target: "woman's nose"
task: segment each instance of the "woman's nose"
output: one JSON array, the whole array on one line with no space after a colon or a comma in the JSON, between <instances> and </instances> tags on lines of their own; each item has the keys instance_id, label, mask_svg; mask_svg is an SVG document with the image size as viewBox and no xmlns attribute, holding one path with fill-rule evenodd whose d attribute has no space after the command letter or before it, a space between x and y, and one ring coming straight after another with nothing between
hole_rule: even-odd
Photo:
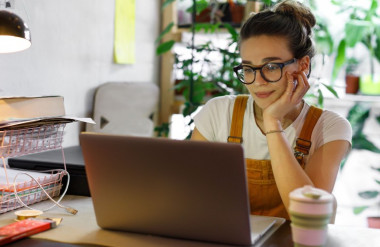
<instances>
[{"instance_id":1,"label":"woman's nose","mask_svg":"<svg viewBox=\"0 0 380 247\"><path fill-rule=\"evenodd\" d=\"M268 83L263 77L261 74L262 73L256 73L256 78L254 83L258 84L259 85L266 84Z\"/></svg>"}]
</instances>

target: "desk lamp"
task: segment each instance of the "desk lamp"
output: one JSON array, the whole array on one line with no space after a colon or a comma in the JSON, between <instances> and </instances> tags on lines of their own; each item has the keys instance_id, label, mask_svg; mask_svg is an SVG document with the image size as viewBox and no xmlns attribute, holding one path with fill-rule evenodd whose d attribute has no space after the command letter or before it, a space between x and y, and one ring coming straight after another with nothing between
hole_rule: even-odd
<instances>
[{"instance_id":1,"label":"desk lamp","mask_svg":"<svg viewBox=\"0 0 380 247\"><path fill-rule=\"evenodd\" d=\"M0 10L0 53L8 53L20 51L27 49L31 46L31 37L29 29L25 22L16 14L5 9ZM10 7L9 0L6 3L6 8Z\"/></svg>"}]
</instances>

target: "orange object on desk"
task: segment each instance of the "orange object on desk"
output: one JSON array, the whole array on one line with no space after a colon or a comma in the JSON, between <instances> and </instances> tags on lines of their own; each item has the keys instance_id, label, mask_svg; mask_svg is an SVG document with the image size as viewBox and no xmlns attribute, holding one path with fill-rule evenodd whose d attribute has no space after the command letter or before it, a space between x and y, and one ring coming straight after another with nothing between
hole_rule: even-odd
<instances>
[{"instance_id":1,"label":"orange object on desk","mask_svg":"<svg viewBox=\"0 0 380 247\"><path fill-rule=\"evenodd\" d=\"M3 245L25 237L30 236L37 233L48 230L56 226L56 222L52 220L38 219L33 219L29 218L24 220L18 221L7 225L0 228L0 245Z\"/></svg>"}]
</instances>

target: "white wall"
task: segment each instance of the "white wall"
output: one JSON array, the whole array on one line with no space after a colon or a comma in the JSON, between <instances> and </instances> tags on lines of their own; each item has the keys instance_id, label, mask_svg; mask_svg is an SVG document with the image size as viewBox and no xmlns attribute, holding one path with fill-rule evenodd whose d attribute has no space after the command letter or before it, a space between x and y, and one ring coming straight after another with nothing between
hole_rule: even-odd
<instances>
[{"instance_id":1,"label":"white wall","mask_svg":"<svg viewBox=\"0 0 380 247\"><path fill-rule=\"evenodd\" d=\"M113 63L114 11L115 0L16 0L16 10L29 25L32 37L32 45L30 49L22 52L10 54L0 54L0 90L17 94L63 95L65 99L66 114L81 117L91 117L94 90L102 83L113 81L150 82L158 85L158 59L155 53L154 41L158 35L160 20L160 1L144 0L136 0L136 63L132 65L117 65ZM67 125L64 140L64 146L78 145L78 134L85 126L76 122Z\"/></svg>"}]
</instances>

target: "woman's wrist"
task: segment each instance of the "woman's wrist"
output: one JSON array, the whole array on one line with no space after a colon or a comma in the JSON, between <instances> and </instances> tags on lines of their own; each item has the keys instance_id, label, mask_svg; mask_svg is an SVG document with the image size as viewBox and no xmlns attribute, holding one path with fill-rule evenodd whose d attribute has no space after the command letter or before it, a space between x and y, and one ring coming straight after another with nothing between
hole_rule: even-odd
<instances>
[{"instance_id":1,"label":"woman's wrist","mask_svg":"<svg viewBox=\"0 0 380 247\"><path fill-rule=\"evenodd\" d=\"M270 131L281 131L282 129L281 121L277 119L269 117L264 117L263 122L265 130L265 134L266 133Z\"/></svg>"},{"instance_id":2,"label":"woman's wrist","mask_svg":"<svg viewBox=\"0 0 380 247\"><path fill-rule=\"evenodd\" d=\"M284 130L270 130L264 133L265 135L265 136L270 134L274 134L278 133L276 134L284 133Z\"/></svg>"}]
</instances>

